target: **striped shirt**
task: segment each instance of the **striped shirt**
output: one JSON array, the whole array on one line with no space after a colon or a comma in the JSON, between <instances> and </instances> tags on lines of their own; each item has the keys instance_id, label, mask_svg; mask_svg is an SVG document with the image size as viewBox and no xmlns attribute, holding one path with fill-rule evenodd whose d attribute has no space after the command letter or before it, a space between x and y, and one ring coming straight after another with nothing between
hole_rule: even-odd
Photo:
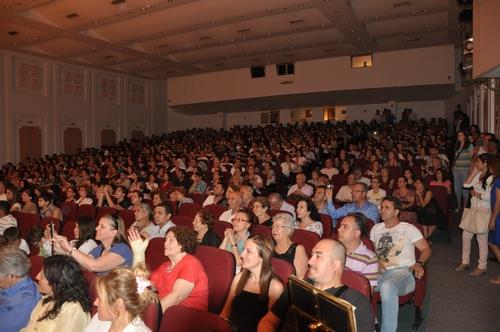
<instances>
[{"instance_id":1,"label":"striped shirt","mask_svg":"<svg viewBox=\"0 0 500 332\"><path fill-rule=\"evenodd\" d=\"M369 249L361 242L358 248L353 252L347 255L346 262L345 266L352 271L357 272L364 275L369 281L371 286L374 287L377 285L377 280L379 273L378 271L379 267L378 263L378 259L375 253Z\"/></svg>"},{"instance_id":2,"label":"striped shirt","mask_svg":"<svg viewBox=\"0 0 500 332\"><path fill-rule=\"evenodd\" d=\"M470 168L472 159L473 147L471 144L466 147L464 147L461 151L460 149L455 152L456 154L454 166L455 169L467 170Z\"/></svg>"}]
</instances>

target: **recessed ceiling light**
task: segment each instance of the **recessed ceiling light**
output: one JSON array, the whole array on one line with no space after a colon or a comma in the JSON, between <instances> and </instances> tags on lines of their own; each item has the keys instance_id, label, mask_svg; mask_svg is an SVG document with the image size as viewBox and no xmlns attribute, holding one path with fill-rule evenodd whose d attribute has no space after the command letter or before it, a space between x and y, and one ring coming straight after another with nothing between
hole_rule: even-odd
<instances>
[{"instance_id":1,"label":"recessed ceiling light","mask_svg":"<svg viewBox=\"0 0 500 332\"><path fill-rule=\"evenodd\" d=\"M14 36L18 34L20 32L16 31L12 30L14 31L10 31L6 33L12 36Z\"/></svg>"}]
</instances>

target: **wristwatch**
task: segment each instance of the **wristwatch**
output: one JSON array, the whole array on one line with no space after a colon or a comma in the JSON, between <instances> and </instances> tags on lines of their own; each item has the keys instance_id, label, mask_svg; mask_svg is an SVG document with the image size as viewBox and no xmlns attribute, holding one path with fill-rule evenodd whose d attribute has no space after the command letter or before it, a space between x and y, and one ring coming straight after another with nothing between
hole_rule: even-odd
<instances>
[{"instance_id":1,"label":"wristwatch","mask_svg":"<svg viewBox=\"0 0 500 332\"><path fill-rule=\"evenodd\" d=\"M416 262L419 263L423 268L425 265L425 263L419 260Z\"/></svg>"}]
</instances>

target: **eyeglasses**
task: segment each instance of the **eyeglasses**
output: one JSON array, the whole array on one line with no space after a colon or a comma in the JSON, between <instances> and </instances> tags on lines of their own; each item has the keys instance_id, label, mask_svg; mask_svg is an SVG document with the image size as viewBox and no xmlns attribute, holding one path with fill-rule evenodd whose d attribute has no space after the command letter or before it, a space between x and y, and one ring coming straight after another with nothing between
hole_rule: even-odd
<instances>
[{"instance_id":1,"label":"eyeglasses","mask_svg":"<svg viewBox=\"0 0 500 332\"><path fill-rule=\"evenodd\" d=\"M249 220L243 219L238 217L234 217L233 220L234 221L238 221L249 222Z\"/></svg>"}]
</instances>

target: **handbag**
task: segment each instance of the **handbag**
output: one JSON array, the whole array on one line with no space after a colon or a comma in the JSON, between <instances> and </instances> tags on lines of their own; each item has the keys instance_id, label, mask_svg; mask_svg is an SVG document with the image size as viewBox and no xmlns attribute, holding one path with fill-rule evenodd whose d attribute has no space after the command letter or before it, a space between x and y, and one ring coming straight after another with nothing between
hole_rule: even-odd
<instances>
[{"instance_id":1,"label":"handbag","mask_svg":"<svg viewBox=\"0 0 500 332\"><path fill-rule=\"evenodd\" d=\"M486 208L465 208L463 212L462 218L459 227L464 230L474 234L482 234L488 232L488 226L491 215L491 212Z\"/></svg>"}]
</instances>

